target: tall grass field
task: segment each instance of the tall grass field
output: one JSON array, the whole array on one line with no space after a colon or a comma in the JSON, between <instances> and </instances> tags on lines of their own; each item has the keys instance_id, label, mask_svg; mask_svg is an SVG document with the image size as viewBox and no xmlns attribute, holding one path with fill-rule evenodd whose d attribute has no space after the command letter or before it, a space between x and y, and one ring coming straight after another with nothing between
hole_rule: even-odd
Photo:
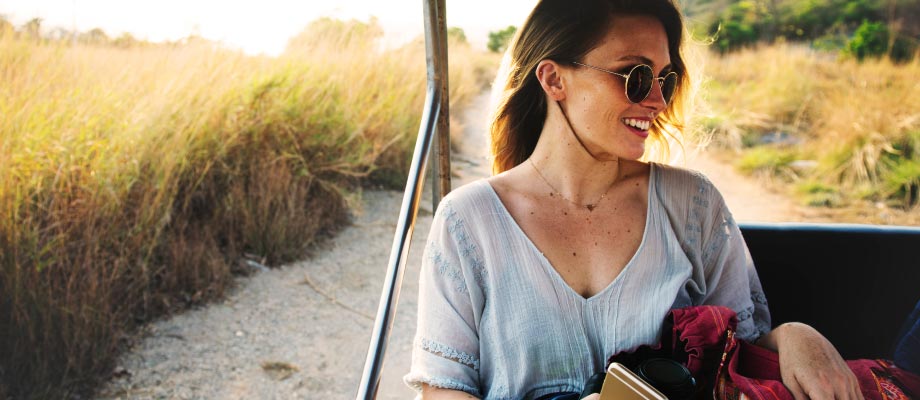
<instances>
[{"instance_id":1,"label":"tall grass field","mask_svg":"<svg viewBox=\"0 0 920 400\"><path fill-rule=\"evenodd\" d=\"M87 392L111 371L115 357L139 324L178 309L221 296L236 273L246 272L241 256L272 265L303 258L317 237L333 232L347 221L348 202L367 184L397 187L404 183L424 100L426 68L423 42L417 41L396 49L381 50L365 25L325 20L311 26L278 58L253 57L221 49L205 41L173 46L115 47L51 43L0 36L0 365L0 398L62 398ZM454 43L451 54L451 105L457 109L481 90L495 60L484 58L466 45Z\"/></svg>"},{"instance_id":2,"label":"tall grass field","mask_svg":"<svg viewBox=\"0 0 920 400\"><path fill-rule=\"evenodd\" d=\"M887 59L867 59L861 62L801 46L781 44L744 50L722 56L712 54L706 59L703 95L709 108L698 114L698 125L712 133L717 142L732 150L727 156L740 170L752 174L768 177L804 204L826 210L832 219L854 222L914 225L920 224L920 105L920 56L909 63L896 64Z\"/></svg>"}]
</instances>

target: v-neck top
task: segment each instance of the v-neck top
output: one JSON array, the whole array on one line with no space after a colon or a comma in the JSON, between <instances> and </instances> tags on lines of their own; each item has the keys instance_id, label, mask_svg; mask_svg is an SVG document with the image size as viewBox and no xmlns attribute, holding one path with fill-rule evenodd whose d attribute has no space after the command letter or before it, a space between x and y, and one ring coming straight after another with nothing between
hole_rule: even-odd
<instances>
[{"instance_id":1,"label":"v-neck top","mask_svg":"<svg viewBox=\"0 0 920 400\"><path fill-rule=\"evenodd\" d=\"M716 304L730 307L739 314L738 336L752 340L769 330L769 316L760 283L740 233L717 190L699 173L652 163L650 169L647 217L640 247L616 278L605 288L587 299L570 287L512 217L488 181L482 179L453 191L442 201L434 217L421 268L419 292L418 328L414 343L412 366L404 381L418 390L422 382L437 387L461 390L485 399L532 399L548 393L581 390L586 378L603 369L609 356L647 344L657 343L664 318L670 309L701 304Z\"/></svg>"}]
</instances>

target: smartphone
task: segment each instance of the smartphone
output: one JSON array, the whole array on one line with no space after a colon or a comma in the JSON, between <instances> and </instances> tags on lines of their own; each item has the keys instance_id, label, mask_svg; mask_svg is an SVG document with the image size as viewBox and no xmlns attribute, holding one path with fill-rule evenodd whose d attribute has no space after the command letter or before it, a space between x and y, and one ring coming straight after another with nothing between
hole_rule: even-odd
<instances>
[{"instance_id":1,"label":"smartphone","mask_svg":"<svg viewBox=\"0 0 920 400\"><path fill-rule=\"evenodd\" d=\"M667 400L666 396L644 381L626 367L621 364L613 362L608 368L602 387L600 394L600 400Z\"/></svg>"}]
</instances>

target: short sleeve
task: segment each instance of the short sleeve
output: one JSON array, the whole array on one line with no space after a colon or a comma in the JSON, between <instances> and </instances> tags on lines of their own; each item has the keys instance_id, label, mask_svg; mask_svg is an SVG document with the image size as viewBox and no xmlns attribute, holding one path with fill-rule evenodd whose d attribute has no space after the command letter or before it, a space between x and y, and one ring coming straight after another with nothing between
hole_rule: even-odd
<instances>
[{"instance_id":1,"label":"short sleeve","mask_svg":"<svg viewBox=\"0 0 920 400\"><path fill-rule=\"evenodd\" d=\"M422 383L432 386L463 391L479 397L480 393L479 375L480 367L478 326L483 306L481 283L481 265L477 265L477 247L461 217L450 200L444 199L435 214L426 246L420 271L417 332L413 344L411 370L404 378L407 385L420 392Z\"/></svg>"},{"instance_id":2,"label":"short sleeve","mask_svg":"<svg viewBox=\"0 0 920 400\"><path fill-rule=\"evenodd\" d=\"M738 226L727 207L721 195L712 184L703 178L709 187L706 200L709 204L707 216L701 227L701 236L702 242L701 257L706 290L702 300L702 304L726 306L734 310L738 318L737 334L741 339L753 342L761 336L769 332L771 328L770 314L765 296L751 256Z\"/></svg>"}]
</instances>

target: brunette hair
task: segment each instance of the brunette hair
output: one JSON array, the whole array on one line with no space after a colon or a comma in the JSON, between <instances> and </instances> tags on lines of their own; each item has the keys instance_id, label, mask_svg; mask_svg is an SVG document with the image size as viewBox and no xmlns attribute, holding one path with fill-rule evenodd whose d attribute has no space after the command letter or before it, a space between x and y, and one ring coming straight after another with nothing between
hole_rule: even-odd
<instances>
[{"instance_id":1,"label":"brunette hair","mask_svg":"<svg viewBox=\"0 0 920 400\"><path fill-rule=\"evenodd\" d=\"M540 0L515 36L506 57L510 56L507 80L490 124L492 152L494 156L493 172L497 174L512 168L527 159L534 151L547 114L547 101L535 73L536 66L543 60L550 59L558 62L581 61L600 41L607 32L614 14L639 14L653 16L660 20L666 32L672 68L678 75L678 85L671 101L651 127L649 136L662 154L669 153L666 135L679 142L682 129L690 83L681 50L684 28L680 12L672 0Z\"/></svg>"}]
</instances>

